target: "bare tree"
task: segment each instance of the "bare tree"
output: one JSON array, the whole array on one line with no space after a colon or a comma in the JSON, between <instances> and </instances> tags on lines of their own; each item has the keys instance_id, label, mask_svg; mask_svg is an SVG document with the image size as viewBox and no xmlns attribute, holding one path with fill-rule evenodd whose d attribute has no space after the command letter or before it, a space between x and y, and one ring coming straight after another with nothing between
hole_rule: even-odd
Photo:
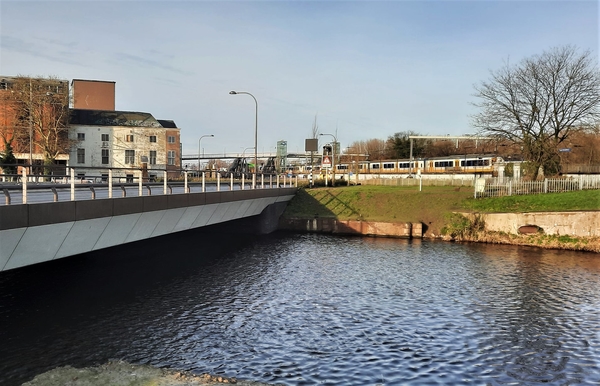
<instances>
[{"instance_id":1,"label":"bare tree","mask_svg":"<svg viewBox=\"0 0 600 386\"><path fill-rule=\"evenodd\" d=\"M575 47L567 46L553 49L524 60L516 66L509 65L508 61L497 71L491 73L491 80L475 86L476 94L480 101L475 104L482 111L473 117L473 125L487 135L502 137L519 144L522 148L524 158L532 164L533 179L537 177L537 170L543 168L545 173L557 173L560 161L558 151L559 145L568 138L573 132L596 124L600 116L600 77L597 65L589 51L580 54Z\"/></svg>"},{"instance_id":2,"label":"bare tree","mask_svg":"<svg viewBox=\"0 0 600 386\"><path fill-rule=\"evenodd\" d=\"M69 97L68 82L54 77L44 78L35 78L19 76L10 80L11 81L3 102L10 103L14 112L13 133L18 146L21 151L25 150L31 153L40 152L43 158L43 165L48 166L54 164L57 157L62 154L68 154L72 145L68 137L69 109Z\"/></svg>"}]
</instances>

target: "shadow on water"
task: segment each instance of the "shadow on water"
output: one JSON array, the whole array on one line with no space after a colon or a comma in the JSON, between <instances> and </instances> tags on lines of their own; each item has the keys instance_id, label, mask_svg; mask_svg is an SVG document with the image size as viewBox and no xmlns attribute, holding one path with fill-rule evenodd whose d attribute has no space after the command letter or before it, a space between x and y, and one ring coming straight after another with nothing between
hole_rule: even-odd
<instances>
[{"instance_id":1,"label":"shadow on water","mask_svg":"<svg viewBox=\"0 0 600 386\"><path fill-rule=\"evenodd\" d=\"M218 225L169 235L96 251L0 273L0 322L11 316L10 326L0 327L0 342L13 335L13 328L19 330L19 336L24 328L41 329L48 328L50 324L60 325L64 319L74 319L92 309L99 309L125 303L159 286L181 280L196 274L225 254L252 243L256 235L243 229L252 230L252 222L234 228ZM0 346L0 358L5 354Z\"/></svg>"}]
</instances>

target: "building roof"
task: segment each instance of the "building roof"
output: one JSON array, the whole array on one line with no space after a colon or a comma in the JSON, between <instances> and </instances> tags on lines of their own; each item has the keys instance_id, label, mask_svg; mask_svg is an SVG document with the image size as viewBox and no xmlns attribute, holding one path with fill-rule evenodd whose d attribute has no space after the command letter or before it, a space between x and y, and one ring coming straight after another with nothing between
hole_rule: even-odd
<instances>
[{"instance_id":1,"label":"building roof","mask_svg":"<svg viewBox=\"0 0 600 386\"><path fill-rule=\"evenodd\" d=\"M174 121L161 120L157 120L149 113L142 112L120 111L94 110L80 109L71 109L70 124L106 126L126 126L137 127L160 128L176 128Z\"/></svg>"},{"instance_id":2,"label":"building roof","mask_svg":"<svg viewBox=\"0 0 600 386\"><path fill-rule=\"evenodd\" d=\"M177 128L177 127L174 121L170 120L164 120L158 119L158 122L165 128Z\"/></svg>"}]
</instances>

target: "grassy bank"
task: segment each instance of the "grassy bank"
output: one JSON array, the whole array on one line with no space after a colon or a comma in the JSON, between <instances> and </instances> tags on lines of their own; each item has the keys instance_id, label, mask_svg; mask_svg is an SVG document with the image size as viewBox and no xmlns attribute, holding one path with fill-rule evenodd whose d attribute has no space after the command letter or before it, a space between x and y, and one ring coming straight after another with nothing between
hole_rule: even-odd
<instances>
[{"instance_id":1,"label":"grassy bank","mask_svg":"<svg viewBox=\"0 0 600 386\"><path fill-rule=\"evenodd\" d=\"M296 196L290 203L283 216L293 218L306 218L323 217L336 218L340 220L356 220L390 222L420 222L426 225L429 231L439 235L445 221L445 215L453 211L462 209L463 202L467 201L473 195L470 188L440 187L426 187L420 192L413 187L365 186L352 186L348 187L322 188L300 190Z\"/></svg>"},{"instance_id":2,"label":"grassy bank","mask_svg":"<svg viewBox=\"0 0 600 386\"><path fill-rule=\"evenodd\" d=\"M480 224L472 224L451 213L459 211L466 211L486 213L588 210L600 210L600 191L592 190L550 194L478 199L473 199L473 190L469 187L423 187L422 192L414 187L374 186L351 186L347 187L301 189L285 210L284 217L293 218L306 218L325 217L343 220L354 220L392 222L422 222L427 236L441 236L442 230L449 231L458 239L477 241L534 245L558 248L562 245L569 249L575 249L600 251L600 240L583 240L575 239L563 240L557 237L545 235L525 237L482 233Z\"/></svg>"}]
</instances>

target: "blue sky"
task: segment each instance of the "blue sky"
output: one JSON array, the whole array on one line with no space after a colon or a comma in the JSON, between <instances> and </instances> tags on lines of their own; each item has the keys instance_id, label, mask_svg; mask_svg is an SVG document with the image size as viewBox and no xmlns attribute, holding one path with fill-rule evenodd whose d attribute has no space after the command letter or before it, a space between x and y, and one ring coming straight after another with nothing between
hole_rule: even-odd
<instances>
[{"instance_id":1,"label":"blue sky","mask_svg":"<svg viewBox=\"0 0 600 386\"><path fill-rule=\"evenodd\" d=\"M509 60L511 64L557 46L571 44L598 57L599 27L599 1L184 1L0 1L0 75L57 76L64 79L90 79L116 81L116 109L149 112L159 119L173 119L181 129L184 155L198 154L198 137L213 133L215 137L201 140L205 153L241 153L254 145L254 101L248 95L229 95L230 90L251 92L258 100L258 152L275 151L277 140L287 140L289 151L304 151L304 139L309 138L315 115L321 133L335 133L343 148L359 140L385 139L397 132L412 130L424 135L460 135L474 132L469 119L475 112L474 85L489 78L490 72Z\"/></svg>"}]
</instances>

